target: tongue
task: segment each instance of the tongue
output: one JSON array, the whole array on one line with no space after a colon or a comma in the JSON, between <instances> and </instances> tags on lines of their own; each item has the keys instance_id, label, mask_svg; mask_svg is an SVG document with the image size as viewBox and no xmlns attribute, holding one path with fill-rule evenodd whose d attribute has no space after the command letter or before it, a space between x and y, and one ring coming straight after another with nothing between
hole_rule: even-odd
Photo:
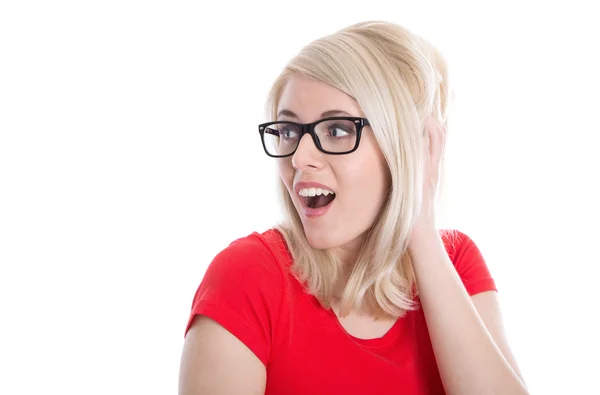
<instances>
[{"instance_id":1,"label":"tongue","mask_svg":"<svg viewBox=\"0 0 600 395\"><path fill-rule=\"evenodd\" d=\"M311 208L317 208L325 206L331 202L334 198L334 194L329 194L328 196L320 195L313 198L311 204Z\"/></svg>"}]
</instances>

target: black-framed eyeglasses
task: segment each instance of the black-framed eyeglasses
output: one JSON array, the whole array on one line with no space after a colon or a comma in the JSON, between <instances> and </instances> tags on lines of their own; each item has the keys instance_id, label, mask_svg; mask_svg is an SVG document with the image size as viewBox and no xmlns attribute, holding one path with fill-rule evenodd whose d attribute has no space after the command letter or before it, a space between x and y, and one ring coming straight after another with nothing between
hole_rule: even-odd
<instances>
[{"instance_id":1,"label":"black-framed eyeglasses","mask_svg":"<svg viewBox=\"0 0 600 395\"><path fill-rule=\"evenodd\" d=\"M335 155L339 155L352 153L358 148L363 127L370 125L367 119L358 117L329 117L307 124L285 121L277 121L260 124L259 131L264 149L268 156L276 158L288 157L295 153L301 139L307 132L311 137L316 147L323 153Z\"/></svg>"}]
</instances>

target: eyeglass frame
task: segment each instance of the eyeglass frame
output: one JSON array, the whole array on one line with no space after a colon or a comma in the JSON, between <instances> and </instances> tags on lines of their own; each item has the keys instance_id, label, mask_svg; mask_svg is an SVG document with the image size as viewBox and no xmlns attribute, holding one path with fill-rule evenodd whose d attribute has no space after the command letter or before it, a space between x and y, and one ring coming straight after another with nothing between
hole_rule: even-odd
<instances>
[{"instance_id":1,"label":"eyeglass frame","mask_svg":"<svg viewBox=\"0 0 600 395\"><path fill-rule=\"evenodd\" d=\"M363 128L370 125L369 121L365 118L361 117L349 117L339 116L337 117L329 117L321 119L311 123L304 124L291 121L273 121L260 124L258 126L262 144L265 152L269 157L278 158L284 158L294 155L298 148L301 141L305 134L309 134L318 150L323 153L330 155L343 155L352 153L358 149ZM318 137L315 132L315 126L320 123L333 120L341 120L352 121L356 128L356 141L355 145L351 150L342 152L332 152L325 150L322 146ZM265 142L264 136L265 130L269 125L283 123L295 125L299 129L300 134L296 148L291 153L284 155L273 155L268 152Z\"/></svg>"}]
</instances>

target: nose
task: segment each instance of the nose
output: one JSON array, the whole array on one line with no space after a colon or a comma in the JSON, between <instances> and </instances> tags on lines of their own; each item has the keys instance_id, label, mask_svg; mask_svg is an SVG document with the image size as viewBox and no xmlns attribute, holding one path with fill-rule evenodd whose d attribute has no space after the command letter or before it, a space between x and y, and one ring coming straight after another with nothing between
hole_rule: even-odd
<instances>
[{"instance_id":1,"label":"nose","mask_svg":"<svg viewBox=\"0 0 600 395\"><path fill-rule=\"evenodd\" d=\"M312 168L315 169L323 168L323 154L318 149L310 134L306 133L302 137L299 142L296 150L292 157L292 166L298 170L303 170Z\"/></svg>"}]
</instances>

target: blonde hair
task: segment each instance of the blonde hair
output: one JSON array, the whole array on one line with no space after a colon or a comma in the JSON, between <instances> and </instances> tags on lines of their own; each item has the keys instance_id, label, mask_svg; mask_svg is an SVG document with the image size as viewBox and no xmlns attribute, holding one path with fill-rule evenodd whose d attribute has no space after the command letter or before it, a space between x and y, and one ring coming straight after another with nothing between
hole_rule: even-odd
<instances>
[{"instance_id":1,"label":"blonde hair","mask_svg":"<svg viewBox=\"0 0 600 395\"><path fill-rule=\"evenodd\" d=\"M341 294L336 293L336 284L343 273L343 267L330 251L315 249L307 241L301 220L282 181L279 186L283 201L285 217L276 227L283 235L293 258L292 271L325 308L330 308L334 300L340 298L340 315L345 316L353 309L367 311L378 317L400 317L408 310L415 309L414 300L416 293L415 279L407 249L410 232L420 210L422 196L424 150L428 142L424 135L426 117L431 117L443 127L447 129L447 111L450 98L446 63L439 51L423 39L397 24L380 21L369 21L355 24L312 42L303 48L287 65L274 83L269 94L266 107L269 118L275 119L281 93L289 77L295 74L300 74L325 83L356 99L372 127L373 132L389 168L391 183L390 191L375 222L365 234L358 256Z\"/></svg>"}]
</instances>

